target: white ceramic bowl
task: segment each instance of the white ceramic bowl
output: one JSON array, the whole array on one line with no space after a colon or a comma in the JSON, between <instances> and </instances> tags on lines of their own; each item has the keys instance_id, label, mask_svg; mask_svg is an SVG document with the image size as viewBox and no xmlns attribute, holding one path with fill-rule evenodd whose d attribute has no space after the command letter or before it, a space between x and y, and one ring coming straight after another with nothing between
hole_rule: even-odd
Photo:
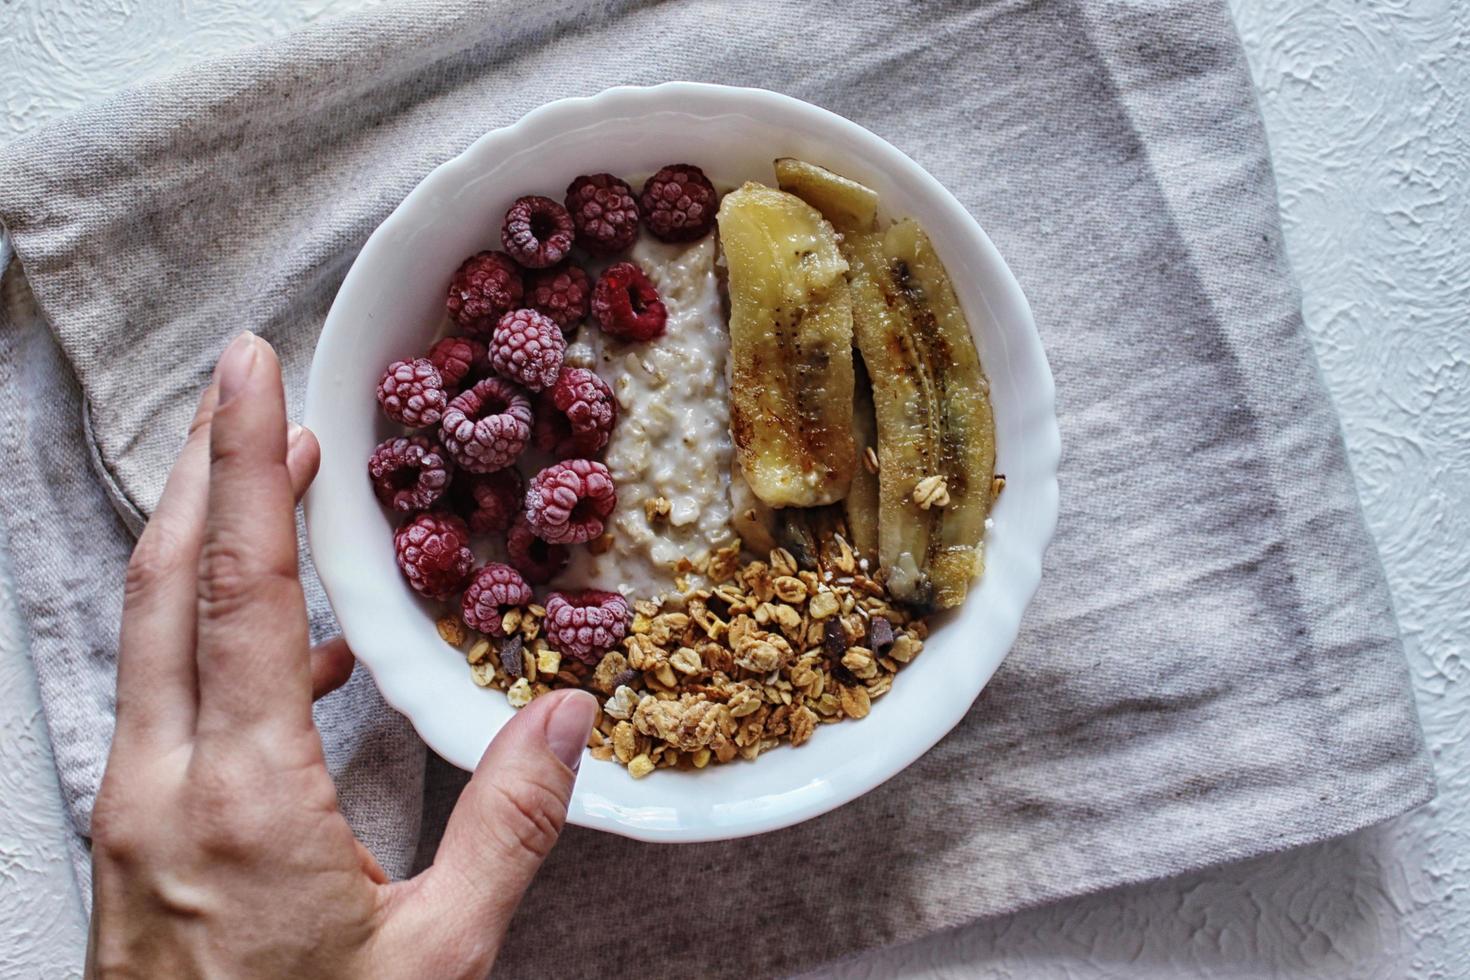
<instances>
[{"instance_id":1,"label":"white ceramic bowl","mask_svg":"<svg viewBox=\"0 0 1470 980\"><path fill-rule=\"evenodd\" d=\"M389 429L374 401L374 387L386 362L424 350L442 326L446 282L464 256L497 244L501 218L514 197L535 192L559 199L572 177L602 170L638 178L669 162L692 161L724 187L749 179L773 182L772 159L790 155L822 164L875 188L889 217L914 216L928 232L954 280L988 374L997 429L997 470L1008 477L985 542L987 569L962 608L938 622L926 647L863 721L826 726L799 750L783 747L747 761L689 773L662 771L635 782L617 765L588 760L581 770L570 812L570 822L646 840L677 842L730 838L778 829L826 812L872 789L922 755L960 720L1009 650L1040 577L1042 557L1056 524L1058 447L1053 382L1026 300L993 244L960 203L931 176L892 145L841 116L768 91L671 82L651 88L624 87L542 106L509 127L491 132L427 176L372 235L346 277L323 328L310 376L304 420L322 442L322 469L306 500L306 520L315 563L351 648L374 676L386 700L410 719L429 746L456 765L470 770L512 711L502 693L474 686L463 658L437 638L430 607L411 594L395 566L389 520L371 493L364 462Z\"/></svg>"}]
</instances>

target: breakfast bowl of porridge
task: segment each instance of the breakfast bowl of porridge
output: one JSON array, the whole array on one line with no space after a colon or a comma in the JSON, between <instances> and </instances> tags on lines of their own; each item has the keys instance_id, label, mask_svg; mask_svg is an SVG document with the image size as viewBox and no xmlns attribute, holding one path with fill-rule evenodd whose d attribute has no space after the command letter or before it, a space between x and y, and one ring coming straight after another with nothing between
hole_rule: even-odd
<instances>
[{"instance_id":1,"label":"breakfast bowl of porridge","mask_svg":"<svg viewBox=\"0 0 1470 980\"><path fill-rule=\"evenodd\" d=\"M675 82L552 103L485 137L430 174L371 236L348 274L326 321L311 369L304 420L322 442L322 469L305 502L311 554L346 637L385 695L441 757L469 770L500 726L534 698L567 686L590 691L601 705L568 814L572 823L653 841L715 840L774 830L828 811L882 783L924 753L964 716L1013 643L1056 522L1058 442L1051 376L1025 299L1001 257L964 206L901 151L847 119L775 92Z\"/></svg>"}]
</instances>

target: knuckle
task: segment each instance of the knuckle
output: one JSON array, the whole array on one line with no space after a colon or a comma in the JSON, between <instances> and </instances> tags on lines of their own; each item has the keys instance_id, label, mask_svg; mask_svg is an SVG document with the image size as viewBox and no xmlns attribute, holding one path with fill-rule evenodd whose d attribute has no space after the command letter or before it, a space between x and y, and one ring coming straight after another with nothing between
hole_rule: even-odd
<instances>
[{"instance_id":1,"label":"knuckle","mask_svg":"<svg viewBox=\"0 0 1470 980\"><path fill-rule=\"evenodd\" d=\"M128 816L127 808L120 806L105 789L98 797L91 820L90 830L93 852L117 864L127 864L135 861L142 855L145 845L141 824Z\"/></svg>"},{"instance_id":2,"label":"knuckle","mask_svg":"<svg viewBox=\"0 0 1470 980\"><path fill-rule=\"evenodd\" d=\"M211 406L208 391L202 397L199 405L187 431L186 440L193 441L208 438L214 413Z\"/></svg>"},{"instance_id":3,"label":"knuckle","mask_svg":"<svg viewBox=\"0 0 1470 980\"><path fill-rule=\"evenodd\" d=\"M268 822L255 818L251 801L256 797L256 789L230 767L211 767L209 771L194 774L191 790L192 833L203 851L220 860L240 860L265 848L272 832Z\"/></svg>"},{"instance_id":4,"label":"knuckle","mask_svg":"<svg viewBox=\"0 0 1470 980\"><path fill-rule=\"evenodd\" d=\"M500 798L492 809L492 832L501 843L508 847L530 854L538 860L544 860L558 839L566 818L566 804L561 794L549 787L536 782L527 782L512 788L496 784L495 791Z\"/></svg>"},{"instance_id":5,"label":"knuckle","mask_svg":"<svg viewBox=\"0 0 1470 980\"><path fill-rule=\"evenodd\" d=\"M148 525L135 546L126 568L124 598L135 600L152 592L161 582L178 573L182 563L182 549L174 534L163 525L155 522Z\"/></svg>"},{"instance_id":6,"label":"knuckle","mask_svg":"<svg viewBox=\"0 0 1470 980\"><path fill-rule=\"evenodd\" d=\"M199 595L202 615L212 618L226 618L263 599L270 597L288 578L294 579L295 568L288 572L252 554L249 549L225 541L211 540L202 547L200 558Z\"/></svg>"}]
</instances>

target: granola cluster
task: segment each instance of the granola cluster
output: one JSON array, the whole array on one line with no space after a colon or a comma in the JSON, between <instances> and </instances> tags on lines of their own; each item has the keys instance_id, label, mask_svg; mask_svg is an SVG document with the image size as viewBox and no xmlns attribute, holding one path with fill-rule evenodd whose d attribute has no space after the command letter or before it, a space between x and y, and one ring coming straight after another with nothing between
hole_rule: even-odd
<instances>
[{"instance_id":1,"label":"granola cluster","mask_svg":"<svg viewBox=\"0 0 1470 980\"><path fill-rule=\"evenodd\" d=\"M738 548L725 549L701 564L683 563L677 590L658 601L639 600L627 637L594 666L561 656L543 636L544 607L533 604L508 610L501 623L504 639L473 635L456 616L439 621L439 631L446 642L461 648L474 636L466 654L475 683L504 690L516 708L555 688L573 686L595 692L603 710L589 742L593 757L620 762L638 779L658 768L696 769L741 758L751 759L783 742L801 746L823 724L866 717L873 701L888 691L898 670L921 652L928 625L892 602L882 582L871 576L839 534L824 543L810 568L800 567L790 552L778 548L766 559L740 563Z\"/></svg>"}]
</instances>

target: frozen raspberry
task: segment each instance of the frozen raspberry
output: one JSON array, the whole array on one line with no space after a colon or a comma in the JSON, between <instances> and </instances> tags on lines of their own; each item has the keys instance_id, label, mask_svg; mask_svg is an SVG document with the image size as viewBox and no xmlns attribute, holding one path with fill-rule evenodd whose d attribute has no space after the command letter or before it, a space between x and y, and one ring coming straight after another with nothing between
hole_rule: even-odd
<instances>
[{"instance_id":1,"label":"frozen raspberry","mask_svg":"<svg viewBox=\"0 0 1470 980\"><path fill-rule=\"evenodd\" d=\"M443 494L452 476L452 465L442 447L425 436L393 437L378 446L370 457L368 468L374 491L381 503L403 513L429 509Z\"/></svg>"},{"instance_id":2,"label":"frozen raspberry","mask_svg":"<svg viewBox=\"0 0 1470 980\"><path fill-rule=\"evenodd\" d=\"M589 665L596 665L605 653L617 645L626 633L631 617L627 600L620 593L597 590L584 590L570 593L553 592L546 598L544 625L547 641L552 647Z\"/></svg>"},{"instance_id":3,"label":"frozen raspberry","mask_svg":"<svg viewBox=\"0 0 1470 980\"><path fill-rule=\"evenodd\" d=\"M645 183L640 200L641 210L645 224L656 238L668 242L691 241L704 236L715 225L718 197L713 186L700 168L689 164L674 164L661 169Z\"/></svg>"},{"instance_id":4,"label":"frozen raspberry","mask_svg":"<svg viewBox=\"0 0 1470 980\"><path fill-rule=\"evenodd\" d=\"M591 254L608 255L628 248L635 242L638 234L639 211L630 186L612 174L600 173L576 178L567 189L565 203L575 225L577 242Z\"/></svg>"},{"instance_id":5,"label":"frozen raspberry","mask_svg":"<svg viewBox=\"0 0 1470 980\"><path fill-rule=\"evenodd\" d=\"M489 345L490 364L497 373L518 382L533 391L540 391L554 384L561 369L566 347L565 338L556 323L548 317L532 309L521 309L506 314L497 326Z\"/></svg>"},{"instance_id":6,"label":"frozen raspberry","mask_svg":"<svg viewBox=\"0 0 1470 980\"><path fill-rule=\"evenodd\" d=\"M667 313L656 289L645 273L633 262L622 262L609 267L601 276L594 290L591 303L592 316L605 333L624 340L647 341L662 335L665 328Z\"/></svg>"},{"instance_id":7,"label":"frozen raspberry","mask_svg":"<svg viewBox=\"0 0 1470 980\"><path fill-rule=\"evenodd\" d=\"M445 411L441 431L442 442L457 465L471 473L491 472L511 465L524 449L529 440L532 417L531 400L521 388L501 378L488 378L477 383L451 400Z\"/></svg>"},{"instance_id":8,"label":"frozen raspberry","mask_svg":"<svg viewBox=\"0 0 1470 980\"><path fill-rule=\"evenodd\" d=\"M588 316L592 284L588 276L580 267L569 263L549 269L536 271L528 275L525 297L526 305L548 317L560 327L564 335L568 335Z\"/></svg>"},{"instance_id":9,"label":"frozen raspberry","mask_svg":"<svg viewBox=\"0 0 1470 980\"><path fill-rule=\"evenodd\" d=\"M575 231L572 219L566 208L547 197L533 195L519 198L507 212L502 229L502 243L507 253L527 269L539 269L553 266L564 259L572 246Z\"/></svg>"},{"instance_id":10,"label":"frozen raspberry","mask_svg":"<svg viewBox=\"0 0 1470 980\"><path fill-rule=\"evenodd\" d=\"M565 567L569 558L568 548L562 545L551 544L537 537L522 513L513 523L507 535L506 548L509 563L524 575L527 581L533 584L543 584L549 581Z\"/></svg>"},{"instance_id":11,"label":"frozen raspberry","mask_svg":"<svg viewBox=\"0 0 1470 980\"><path fill-rule=\"evenodd\" d=\"M609 387L593 372L584 368L564 368L552 387L540 395L537 404L534 432L536 447L561 459L575 456L590 457L606 447L617 416L617 404Z\"/></svg>"},{"instance_id":12,"label":"frozen raspberry","mask_svg":"<svg viewBox=\"0 0 1470 980\"><path fill-rule=\"evenodd\" d=\"M442 377L432 363L426 357L410 361L395 361L387 367L377 390L378 401L389 418L411 428L418 428L436 423L443 417L448 399Z\"/></svg>"},{"instance_id":13,"label":"frozen raspberry","mask_svg":"<svg viewBox=\"0 0 1470 980\"><path fill-rule=\"evenodd\" d=\"M532 589L515 569L502 563L490 562L477 571L465 591L462 601L463 621L471 628L492 636L505 636L502 621L505 614L512 608L532 603L533 597Z\"/></svg>"},{"instance_id":14,"label":"frozen raspberry","mask_svg":"<svg viewBox=\"0 0 1470 980\"><path fill-rule=\"evenodd\" d=\"M465 518L471 531L478 534L504 534L519 514L524 501L525 480L515 468L505 468L491 473L479 474L465 474L455 481L455 500L458 510Z\"/></svg>"},{"instance_id":15,"label":"frozen raspberry","mask_svg":"<svg viewBox=\"0 0 1470 980\"><path fill-rule=\"evenodd\" d=\"M586 542L602 534L606 518L611 514L616 502L616 491L608 469L602 463L586 459L575 459L559 463L542 470L531 480L526 499L526 520L540 538L554 544L572 544Z\"/></svg>"},{"instance_id":16,"label":"frozen raspberry","mask_svg":"<svg viewBox=\"0 0 1470 980\"><path fill-rule=\"evenodd\" d=\"M448 288L447 309L450 318L469 334L482 337L489 336L502 315L520 304L523 294L521 271L512 258L502 252L484 251L466 259L455 273Z\"/></svg>"},{"instance_id":17,"label":"frozen raspberry","mask_svg":"<svg viewBox=\"0 0 1470 980\"><path fill-rule=\"evenodd\" d=\"M404 522L395 532L394 541L396 555L399 566L412 588L421 595L435 599L447 599L463 586L473 567L474 559L469 547L469 532L463 521L453 514L437 510L418 514Z\"/></svg>"},{"instance_id":18,"label":"frozen raspberry","mask_svg":"<svg viewBox=\"0 0 1470 980\"><path fill-rule=\"evenodd\" d=\"M446 390L456 391L467 378L488 368L487 347L481 340L465 336L455 336L442 339L434 344L425 355L440 373Z\"/></svg>"}]
</instances>

